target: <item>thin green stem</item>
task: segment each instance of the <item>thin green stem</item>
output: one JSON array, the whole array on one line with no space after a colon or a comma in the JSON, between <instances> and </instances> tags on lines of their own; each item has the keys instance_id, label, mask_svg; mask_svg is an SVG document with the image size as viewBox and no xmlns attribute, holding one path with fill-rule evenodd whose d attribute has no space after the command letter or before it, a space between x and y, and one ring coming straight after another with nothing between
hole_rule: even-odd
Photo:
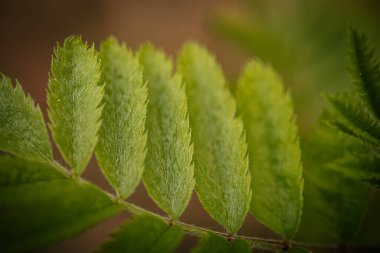
<instances>
[{"instance_id":1,"label":"thin green stem","mask_svg":"<svg viewBox=\"0 0 380 253\"><path fill-rule=\"evenodd\" d=\"M238 235L239 234L232 235L227 233L205 228L179 221L174 221L169 218L150 211L120 198L100 188L95 184L80 177L74 177L69 171L56 161L51 161L50 164L70 178L82 184L89 184L97 188L112 199L115 203L123 206L125 210L134 215L145 214L154 216L170 224L174 224L180 227L188 234L200 237L208 233L212 233L228 239L242 239L248 241L252 248L260 249L274 252L291 247L299 247L326 252L366 252L371 253L380 252L380 248L362 246L360 245L347 245L331 244L313 243L292 241L288 241L277 239L273 239L250 236ZM342 251L343 247L347 251Z\"/></svg>"}]
</instances>

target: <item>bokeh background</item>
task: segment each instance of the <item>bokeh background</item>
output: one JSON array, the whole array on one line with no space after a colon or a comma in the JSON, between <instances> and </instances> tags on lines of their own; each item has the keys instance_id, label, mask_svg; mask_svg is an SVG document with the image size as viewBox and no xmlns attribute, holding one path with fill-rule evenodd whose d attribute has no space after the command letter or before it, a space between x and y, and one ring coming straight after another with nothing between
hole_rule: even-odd
<instances>
[{"instance_id":1,"label":"bokeh background","mask_svg":"<svg viewBox=\"0 0 380 253\"><path fill-rule=\"evenodd\" d=\"M98 46L100 41L112 34L130 47L137 49L142 42L150 41L174 57L183 43L190 40L197 41L205 45L216 55L224 70L233 90L234 82L243 64L251 57L258 57L274 66L283 77L285 83L293 94L301 135L307 134L314 124L323 103L320 92L331 92L347 89L351 86L344 70L345 34L347 25L352 24L366 32L373 45L380 46L380 1L372 0L338 0L334 1L288 0L167 0L163 1L153 0L124 1L118 0L66 0L42 1L0 0L0 71L14 79L18 79L25 89L41 106L46 116L46 92L48 76L53 48L70 35L81 35L85 40ZM78 237L64 241L42 252L93 252L129 214L122 214L96 226ZM183 221L219 230L223 229L206 214L194 194L190 204L182 217ZM277 237L249 216L240 232L240 234L271 237ZM141 184L130 201L155 212L162 213L148 196ZM83 176L105 189L112 192L96 164L93 160ZM195 243L197 239L187 236L177 252L185 252Z\"/></svg>"}]
</instances>

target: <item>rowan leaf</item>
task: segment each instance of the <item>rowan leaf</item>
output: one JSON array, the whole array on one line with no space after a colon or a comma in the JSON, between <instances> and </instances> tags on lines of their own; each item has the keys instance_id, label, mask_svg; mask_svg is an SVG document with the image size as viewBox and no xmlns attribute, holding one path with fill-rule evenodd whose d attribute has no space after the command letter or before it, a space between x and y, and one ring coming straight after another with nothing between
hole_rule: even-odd
<instances>
[{"instance_id":1,"label":"rowan leaf","mask_svg":"<svg viewBox=\"0 0 380 253\"><path fill-rule=\"evenodd\" d=\"M77 37L70 37L65 40L63 46L57 46L54 52L51 68L51 74L49 78L49 83L47 100L49 109L49 116L51 123L52 136L63 157L77 175L81 174L85 168L91 156L97 141L97 134L100 124L101 109L100 104L103 94L103 86L99 86L100 66L94 47L88 48L87 44L82 42L81 38Z\"/></svg>"},{"instance_id":2,"label":"rowan leaf","mask_svg":"<svg viewBox=\"0 0 380 253\"><path fill-rule=\"evenodd\" d=\"M183 237L184 232L181 228L175 225L170 225L155 217L148 215L139 215L132 218L122 225L119 231L113 234L111 241L104 244L98 252L101 253L118 253L122 252L147 253L153 253L157 252L164 253L169 253L174 251L180 243Z\"/></svg>"},{"instance_id":3,"label":"rowan leaf","mask_svg":"<svg viewBox=\"0 0 380 253\"><path fill-rule=\"evenodd\" d=\"M96 157L105 176L121 198L126 198L130 196L137 186L141 179L144 168L144 161L146 153L146 140L145 125L147 93L146 85L143 83L142 70L137 58L133 54L125 45L120 45L115 38L109 38L102 43L100 48L101 70L101 83L105 83L104 106L102 113L102 123L99 133L99 140L96 149Z\"/></svg>"},{"instance_id":4,"label":"rowan leaf","mask_svg":"<svg viewBox=\"0 0 380 253\"><path fill-rule=\"evenodd\" d=\"M379 63L375 57L375 51L369 44L368 40L364 34L362 34L351 26L348 31L348 54L347 69L353 83L360 97L367 107L380 119L380 72Z\"/></svg>"},{"instance_id":5,"label":"rowan leaf","mask_svg":"<svg viewBox=\"0 0 380 253\"><path fill-rule=\"evenodd\" d=\"M247 253L251 252L250 246L248 242L244 240L240 239L236 239L229 241L228 241L221 237L214 234L208 233L207 235L203 236L198 244L192 251L192 253Z\"/></svg>"},{"instance_id":6,"label":"rowan leaf","mask_svg":"<svg viewBox=\"0 0 380 253\"><path fill-rule=\"evenodd\" d=\"M194 187L194 169L192 161L193 152L187 108L187 102L185 88L182 82L180 75L172 75L172 62L166 58L163 52L155 49L150 45L146 45L139 50L139 58L144 70L144 79L148 85L148 93L149 98L147 119L148 145L147 144L148 153L146 161L146 169L144 173L144 182L149 193L153 200L172 218L176 220L180 217L188 204Z\"/></svg>"},{"instance_id":7,"label":"rowan leaf","mask_svg":"<svg viewBox=\"0 0 380 253\"><path fill-rule=\"evenodd\" d=\"M270 68L257 61L252 61L246 65L239 79L236 95L238 110L242 117L246 130L251 173L253 180L251 181L252 193L251 211L258 220L279 234L289 239L294 237L298 229L302 211L302 196L303 186L301 154L292 101L289 93L285 91L282 82L277 74Z\"/></svg>"},{"instance_id":8,"label":"rowan leaf","mask_svg":"<svg viewBox=\"0 0 380 253\"><path fill-rule=\"evenodd\" d=\"M241 120L235 116L236 105L232 96L229 92L221 69L212 55L205 49L194 43L189 43L183 49L179 58L179 69L184 78L188 100L188 105L194 145L194 150L196 189L200 200L206 210L214 219L225 227L230 234L238 231L242 224L248 211L251 197L250 184L250 176L248 167L247 148Z\"/></svg>"},{"instance_id":9,"label":"rowan leaf","mask_svg":"<svg viewBox=\"0 0 380 253\"><path fill-rule=\"evenodd\" d=\"M0 156L0 240L1 250L5 252L28 252L51 244L80 233L92 226L121 211L123 207L113 202L111 198L95 186L80 180L76 181L46 163L34 162L13 157Z\"/></svg>"},{"instance_id":10,"label":"rowan leaf","mask_svg":"<svg viewBox=\"0 0 380 253\"><path fill-rule=\"evenodd\" d=\"M34 102L30 96L25 96L19 83L17 81L15 87L13 87L11 79L1 74L0 75L0 150L11 153L15 155L33 160L37 160L41 161L46 160L51 160L52 156L52 152L50 142L42 113L38 105L36 106Z\"/></svg>"}]
</instances>

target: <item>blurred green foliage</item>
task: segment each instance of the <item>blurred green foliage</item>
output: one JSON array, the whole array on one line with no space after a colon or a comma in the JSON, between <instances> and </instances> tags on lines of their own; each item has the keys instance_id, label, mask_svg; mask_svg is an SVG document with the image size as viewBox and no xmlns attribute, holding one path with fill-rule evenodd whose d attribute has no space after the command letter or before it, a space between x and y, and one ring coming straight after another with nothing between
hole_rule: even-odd
<instances>
[{"instance_id":1,"label":"blurred green foliage","mask_svg":"<svg viewBox=\"0 0 380 253\"><path fill-rule=\"evenodd\" d=\"M305 133L314 123L323 101L319 95L321 91L330 92L345 90L349 81L344 70L344 62L346 49L345 42L347 25L351 23L358 27L364 32L370 35L370 39L374 45L379 45L380 39L380 17L379 13L380 7L379 1L370 0L362 1L346 1L340 0L334 1L290 0L284 1L266 0L244 0L240 9L219 11L210 23L212 29L218 36L231 42L251 56L257 56L265 62L270 62L282 75L286 84L291 87L295 100L295 105L299 118L301 133Z\"/></svg>"},{"instance_id":2,"label":"blurred green foliage","mask_svg":"<svg viewBox=\"0 0 380 253\"><path fill-rule=\"evenodd\" d=\"M355 90L350 92L355 98L363 93L371 98L377 95L378 66L374 59L374 52L368 48L366 40L351 29L346 37L348 24L353 24L369 36L372 47L379 50L380 40L380 1L326 1L296 0L280 1L246 0L239 10L219 11L211 23L212 30L220 37L229 41L252 57L257 57L272 64L280 73L293 94L301 135L305 183L303 216L297 239L309 241L351 243L374 245L379 243L379 220L378 215L380 208L379 191L369 190L367 183L378 184L377 180L368 181L368 175L376 179L379 166L376 153L374 157L371 150L378 148L363 146L362 141L343 129L352 121L360 128L364 126L368 129L377 128L378 118L370 122L364 120L369 109L353 103L357 100L346 96L351 87L350 83L354 84ZM338 94L332 97L342 97L345 105L342 115L351 115L348 122L334 129L326 125L327 120L330 125L343 117L331 112L333 105L328 106L329 110L325 110L317 122L318 115L323 107L322 92ZM347 109L353 109L354 113Z\"/></svg>"}]
</instances>

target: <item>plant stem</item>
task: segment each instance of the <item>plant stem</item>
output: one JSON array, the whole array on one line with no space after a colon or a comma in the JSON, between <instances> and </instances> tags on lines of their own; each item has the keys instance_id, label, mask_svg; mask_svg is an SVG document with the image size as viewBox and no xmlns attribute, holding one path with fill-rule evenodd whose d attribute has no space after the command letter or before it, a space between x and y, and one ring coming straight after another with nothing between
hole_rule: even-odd
<instances>
[{"instance_id":1,"label":"plant stem","mask_svg":"<svg viewBox=\"0 0 380 253\"><path fill-rule=\"evenodd\" d=\"M218 235L227 239L242 239L248 241L252 248L260 249L275 252L286 249L287 249L290 244L290 247L301 247L312 250L316 250L320 252L344 252L342 253L354 252L371 253L380 252L380 248L376 247L370 247L359 245L344 245L334 244L312 243L306 242L288 241L276 239L263 238L259 237L239 235L238 234L232 235L225 232L216 231L211 229L205 228L179 221L174 221L169 218L150 211L143 208L118 197L108 192L89 181L80 177L72 176L69 171L56 161L51 161L50 164L58 170L65 174L69 178L78 182L78 183L91 185L111 198L115 203L123 206L130 213L135 215L146 214L151 215L160 219L171 225L174 224L182 228L186 233L200 237L206 234L211 233Z\"/></svg>"},{"instance_id":2,"label":"plant stem","mask_svg":"<svg viewBox=\"0 0 380 253\"><path fill-rule=\"evenodd\" d=\"M252 248L255 248L273 251L283 250L289 243L293 247L301 247L313 250L332 252L342 252L342 245L336 244L329 244L313 243L292 241L288 242L284 240L271 239L251 236L237 235L233 235L233 238L246 240L251 243ZM231 235L225 232L216 231L211 229L200 227L183 222L177 221L173 223L180 227L189 234L201 237L202 236L208 233L216 234L230 240ZM167 223L172 224L170 217L163 216L147 210L143 208L109 194L117 203L123 204L127 211L133 214L147 214L152 215L167 222ZM343 252L361 251L359 252L380 252L378 248L367 247L359 245L343 245L348 250Z\"/></svg>"}]
</instances>

